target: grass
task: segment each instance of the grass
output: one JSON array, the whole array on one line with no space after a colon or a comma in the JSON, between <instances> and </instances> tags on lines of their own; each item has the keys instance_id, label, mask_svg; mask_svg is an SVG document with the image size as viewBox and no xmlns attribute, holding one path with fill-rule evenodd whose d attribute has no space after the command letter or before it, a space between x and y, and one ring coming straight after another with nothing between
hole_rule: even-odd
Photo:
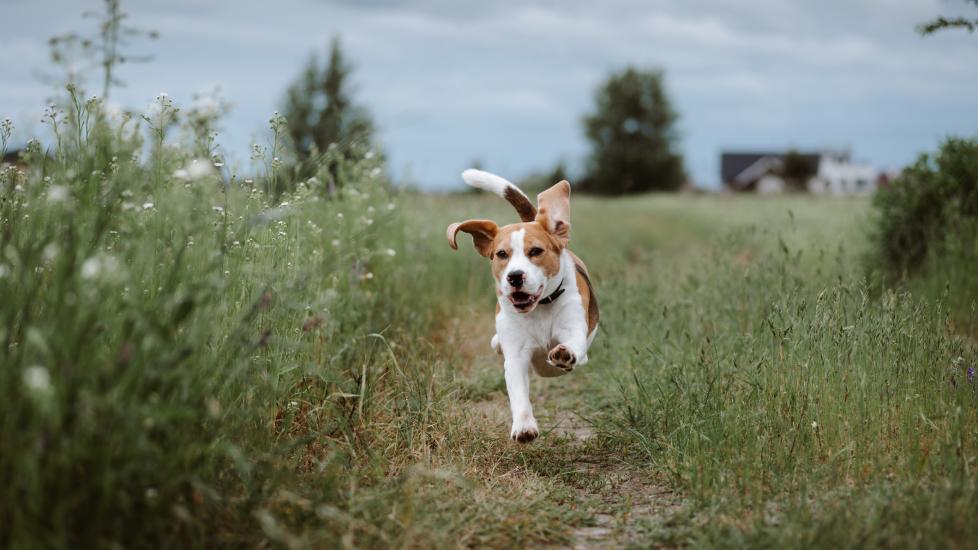
<instances>
[{"instance_id":1,"label":"grass","mask_svg":"<svg viewBox=\"0 0 978 550\"><path fill-rule=\"evenodd\" d=\"M473 216L515 221L509 207L494 197L399 194L388 188L376 158L344 159L337 193L326 192L327 167L313 179L294 183L266 154L249 168L200 157L201 143L182 142L170 131L113 122L95 102L73 102L51 147L32 146L25 166L5 168L0 177L0 400L0 547L122 546L451 547L587 544L593 546L972 546L975 536L976 386L967 373L977 362L973 335L954 294L969 270L957 265L952 279L933 271L916 288L875 291L862 281L870 203L862 200L653 196L617 200L573 197L573 248L591 267L604 316L588 367L558 380L533 379L533 398L544 435L529 447L510 443L500 364L487 345L492 329L492 282L485 262L466 246L453 253L443 238L446 224Z\"/></svg>"}]
</instances>

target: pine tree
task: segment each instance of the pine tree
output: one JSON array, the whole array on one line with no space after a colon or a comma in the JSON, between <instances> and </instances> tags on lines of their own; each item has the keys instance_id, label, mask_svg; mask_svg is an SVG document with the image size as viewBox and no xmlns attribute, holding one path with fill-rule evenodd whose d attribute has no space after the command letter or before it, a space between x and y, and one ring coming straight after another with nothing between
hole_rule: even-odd
<instances>
[{"instance_id":1,"label":"pine tree","mask_svg":"<svg viewBox=\"0 0 978 550\"><path fill-rule=\"evenodd\" d=\"M596 95L596 111L585 118L585 132L592 145L587 174L583 182L583 188L588 191L603 194L621 194L651 191L675 191L686 181L681 154L675 151L678 134L675 125L678 117L663 87L663 74L660 70L644 71L628 68L621 73L612 75L599 89Z\"/></svg>"},{"instance_id":2,"label":"pine tree","mask_svg":"<svg viewBox=\"0 0 978 550\"><path fill-rule=\"evenodd\" d=\"M356 150L362 150L373 145L374 126L367 110L354 102L350 81L352 68L346 59L338 38L334 38L331 45L328 60L325 66L321 66L318 56L313 54L302 73L288 89L283 113L287 121L287 128L299 165L298 172L304 172L303 166L312 157L332 146L339 148L343 155L348 157Z\"/></svg>"}]
</instances>

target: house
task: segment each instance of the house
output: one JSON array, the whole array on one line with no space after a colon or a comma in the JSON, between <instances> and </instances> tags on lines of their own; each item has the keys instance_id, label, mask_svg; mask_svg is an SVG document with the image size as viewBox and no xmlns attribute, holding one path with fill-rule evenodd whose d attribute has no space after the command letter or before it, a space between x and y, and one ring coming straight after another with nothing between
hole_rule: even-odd
<instances>
[{"instance_id":1,"label":"house","mask_svg":"<svg viewBox=\"0 0 978 550\"><path fill-rule=\"evenodd\" d=\"M789 152L726 152L721 154L721 178L726 188L735 192L778 193L792 191L806 191L816 194L851 195L872 193L876 189L877 175L876 170L868 165L852 163L850 152Z\"/></svg>"},{"instance_id":2,"label":"house","mask_svg":"<svg viewBox=\"0 0 978 550\"><path fill-rule=\"evenodd\" d=\"M830 156L824 156L820 162L818 172L808 183L809 191L815 194L848 195L862 195L871 194L877 189L879 182L879 172L870 165L853 163L848 158L840 159Z\"/></svg>"},{"instance_id":3,"label":"house","mask_svg":"<svg viewBox=\"0 0 978 550\"><path fill-rule=\"evenodd\" d=\"M16 150L7 151L3 156L2 160L0 160L0 166L4 166L11 165L20 166L23 164L21 160L21 155L23 151L19 149L14 149Z\"/></svg>"}]
</instances>

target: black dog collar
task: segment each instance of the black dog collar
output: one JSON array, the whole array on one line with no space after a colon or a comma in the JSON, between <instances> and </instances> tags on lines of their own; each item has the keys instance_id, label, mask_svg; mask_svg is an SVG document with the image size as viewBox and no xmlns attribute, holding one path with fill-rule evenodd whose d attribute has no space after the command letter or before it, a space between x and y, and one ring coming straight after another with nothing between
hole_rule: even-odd
<instances>
[{"instance_id":1,"label":"black dog collar","mask_svg":"<svg viewBox=\"0 0 978 550\"><path fill-rule=\"evenodd\" d=\"M563 283L562 281L557 290L545 298L539 301L538 304L543 305L551 303L561 296L560 295L564 293L564 289L562 287Z\"/></svg>"}]
</instances>

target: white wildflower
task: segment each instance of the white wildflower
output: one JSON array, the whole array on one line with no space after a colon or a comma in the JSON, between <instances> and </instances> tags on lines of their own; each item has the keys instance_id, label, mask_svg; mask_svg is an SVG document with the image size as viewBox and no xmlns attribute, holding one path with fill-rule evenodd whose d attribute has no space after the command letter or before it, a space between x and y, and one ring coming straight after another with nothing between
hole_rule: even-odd
<instances>
[{"instance_id":1,"label":"white wildflower","mask_svg":"<svg viewBox=\"0 0 978 550\"><path fill-rule=\"evenodd\" d=\"M340 241L336 239L333 239L331 242L332 246L337 247L341 246L340 245Z\"/></svg>"},{"instance_id":2,"label":"white wildflower","mask_svg":"<svg viewBox=\"0 0 978 550\"><path fill-rule=\"evenodd\" d=\"M818 425L816 421L813 421L811 424L812 429L816 430L818 429Z\"/></svg>"},{"instance_id":3,"label":"white wildflower","mask_svg":"<svg viewBox=\"0 0 978 550\"><path fill-rule=\"evenodd\" d=\"M388 203L387 208L388 211L393 211L396 207L394 203L392 202L390 203Z\"/></svg>"},{"instance_id":4,"label":"white wildflower","mask_svg":"<svg viewBox=\"0 0 978 550\"><path fill-rule=\"evenodd\" d=\"M193 114L201 118L213 118L219 115L220 111L220 106L214 97L204 95L196 98L191 108Z\"/></svg>"},{"instance_id":5,"label":"white wildflower","mask_svg":"<svg viewBox=\"0 0 978 550\"><path fill-rule=\"evenodd\" d=\"M144 210L148 210L154 208L155 204L152 202L147 202L143 203L142 207Z\"/></svg>"},{"instance_id":6,"label":"white wildflower","mask_svg":"<svg viewBox=\"0 0 978 550\"><path fill-rule=\"evenodd\" d=\"M202 159L194 159L187 165L187 169L190 179L195 180L214 174L214 167L218 164L208 162Z\"/></svg>"},{"instance_id":7,"label":"white wildflower","mask_svg":"<svg viewBox=\"0 0 978 550\"><path fill-rule=\"evenodd\" d=\"M387 256L392 257L396 256L396 252L395 250L391 248L387 248L384 252Z\"/></svg>"},{"instance_id":8,"label":"white wildflower","mask_svg":"<svg viewBox=\"0 0 978 550\"><path fill-rule=\"evenodd\" d=\"M54 203L67 201L69 194L68 188L64 186L58 185L54 185L49 188L47 196L48 201Z\"/></svg>"},{"instance_id":9,"label":"white wildflower","mask_svg":"<svg viewBox=\"0 0 978 550\"><path fill-rule=\"evenodd\" d=\"M44 248L42 252L42 256L45 263L50 264L57 256L59 252L59 247L54 243L48 243Z\"/></svg>"},{"instance_id":10,"label":"white wildflower","mask_svg":"<svg viewBox=\"0 0 978 550\"><path fill-rule=\"evenodd\" d=\"M23 372L23 382L29 390L40 392L44 392L50 389L50 375L47 369L42 366L33 366L26 368Z\"/></svg>"},{"instance_id":11,"label":"white wildflower","mask_svg":"<svg viewBox=\"0 0 978 550\"><path fill-rule=\"evenodd\" d=\"M10 272L10 268L5 264L0 263L0 279L6 278L9 274Z\"/></svg>"},{"instance_id":12,"label":"white wildflower","mask_svg":"<svg viewBox=\"0 0 978 550\"><path fill-rule=\"evenodd\" d=\"M98 257L91 257L82 262L81 271L82 278L89 280L96 278L102 270L102 266Z\"/></svg>"}]
</instances>

